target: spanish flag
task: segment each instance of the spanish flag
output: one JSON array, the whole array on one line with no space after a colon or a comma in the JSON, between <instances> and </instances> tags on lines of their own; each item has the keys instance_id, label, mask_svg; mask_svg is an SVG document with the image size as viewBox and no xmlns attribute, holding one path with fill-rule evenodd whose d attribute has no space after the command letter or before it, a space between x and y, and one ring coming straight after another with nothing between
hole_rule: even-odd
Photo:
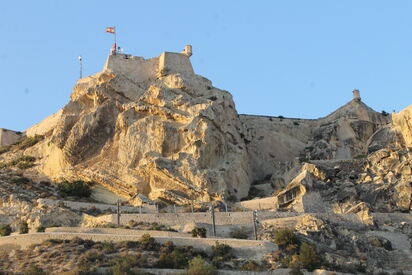
<instances>
[{"instance_id":1,"label":"spanish flag","mask_svg":"<svg viewBox=\"0 0 412 275\"><path fill-rule=\"evenodd\" d=\"M115 31L115 28L113 27L107 27L106 30L107 33L113 33L114 35Z\"/></svg>"}]
</instances>

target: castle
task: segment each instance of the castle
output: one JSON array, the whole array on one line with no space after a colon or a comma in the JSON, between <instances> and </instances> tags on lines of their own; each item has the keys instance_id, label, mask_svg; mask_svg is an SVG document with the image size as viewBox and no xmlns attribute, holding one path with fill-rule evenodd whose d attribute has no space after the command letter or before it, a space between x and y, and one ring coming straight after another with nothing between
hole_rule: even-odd
<instances>
[{"instance_id":1,"label":"castle","mask_svg":"<svg viewBox=\"0 0 412 275\"><path fill-rule=\"evenodd\" d=\"M156 78L164 75L176 73L191 74L195 74L189 58L192 54L192 46L187 44L181 53L169 52L164 52L158 57L148 59L144 59L143 57L134 56L120 53L113 53L108 57L103 70L109 70L115 73L120 73L132 76L134 81L141 82Z\"/></svg>"}]
</instances>

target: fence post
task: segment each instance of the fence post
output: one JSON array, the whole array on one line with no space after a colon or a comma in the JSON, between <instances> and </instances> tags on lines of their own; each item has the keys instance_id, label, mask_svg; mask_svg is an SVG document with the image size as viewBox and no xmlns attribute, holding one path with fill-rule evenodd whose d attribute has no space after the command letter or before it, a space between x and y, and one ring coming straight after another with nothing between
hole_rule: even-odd
<instances>
[{"instance_id":1,"label":"fence post","mask_svg":"<svg viewBox=\"0 0 412 275\"><path fill-rule=\"evenodd\" d=\"M158 204L155 204L157 214L158 212L159 214L159 209Z\"/></svg>"},{"instance_id":2,"label":"fence post","mask_svg":"<svg viewBox=\"0 0 412 275\"><path fill-rule=\"evenodd\" d=\"M192 202L191 207L191 212L194 213L194 207Z\"/></svg>"},{"instance_id":3,"label":"fence post","mask_svg":"<svg viewBox=\"0 0 412 275\"><path fill-rule=\"evenodd\" d=\"M258 240L257 231L257 222L258 224L257 217L257 210L254 210L252 213L252 219L254 232L255 240Z\"/></svg>"},{"instance_id":4,"label":"fence post","mask_svg":"<svg viewBox=\"0 0 412 275\"><path fill-rule=\"evenodd\" d=\"M142 214L142 206L140 204L139 209L139 214Z\"/></svg>"},{"instance_id":5,"label":"fence post","mask_svg":"<svg viewBox=\"0 0 412 275\"><path fill-rule=\"evenodd\" d=\"M215 238L216 236L216 230L215 219L215 215L214 208L213 204L211 204L210 209L212 219L213 235Z\"/></svg>"},{"instance_id":6,"label":"fence post","mask_svg":"<svg viewBox=\"0 0 412 275\"><path fill-rule=\"evenodd\" d=\"M176 205L174 203L173 208L175 215L176 213Z\"/></svg>"},{"instance_id":7,"label":"fence post","mask_svg":"<svg viewBox=\"0 0 412 275\"><path fill-rule=\"evenodd\" d=\"M117 227L120 227L120 215L121 217L120 208L120 199L118 199L117 204Z\"/></svg>"}]
</instances>

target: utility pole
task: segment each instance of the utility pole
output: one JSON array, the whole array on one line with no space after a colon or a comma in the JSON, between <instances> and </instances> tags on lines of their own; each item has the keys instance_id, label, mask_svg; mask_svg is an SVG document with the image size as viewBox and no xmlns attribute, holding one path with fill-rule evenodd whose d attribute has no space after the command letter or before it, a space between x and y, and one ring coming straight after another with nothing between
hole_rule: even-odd
<instances>
[{"instance_id":1,"label":"utility pole","mask_svg":"<svg viewBox=\"0 0 412 275\"><path fill-rule=\"evenodd\" d=\"M257 215L257 210L254 210L252 213L252 218L253 228L254 232L255 240L258 240L257 231L257 222L258 224Z\"/></svg>"},{"instance_id":2,"label":"utility pole","mask_svg":"<svg viewBox=\"0 0 412 275\"><path fill-rule=\"evenodd\" d=\"M120 215L121 217L120 208L120 199L118 199L117 204L117 227L120 227Z\"/></svg>"},{"instance_id":3,"label":"utility pole","mask_svg":"<svg viewBox=\"0 0 412 275\"><path fill-rule=\"evenodd\" d=\"M80 80L82 77L83 66L82 63L82 56L78 56L78 58L80 65Z\"/></svg>"},{"instance_id":4,"label":"utility pole","mask_svg":"<svg viewBox=\"0 0 412 275\"><path fill-rule=\"evenodd\" d=\"M213 236L216 237L216 232L215 217L214 207L212 203L210 207L210 209L209 207L211 213L212 221L213 232Z\"/></svg>"}]
</instances>

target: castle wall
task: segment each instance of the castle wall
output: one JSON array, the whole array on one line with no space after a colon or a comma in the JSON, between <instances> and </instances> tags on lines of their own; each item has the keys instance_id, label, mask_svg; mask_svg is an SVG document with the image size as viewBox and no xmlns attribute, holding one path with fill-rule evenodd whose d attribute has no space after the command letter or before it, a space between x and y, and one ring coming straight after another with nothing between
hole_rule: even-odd
<instances>
[{"instance_id":1,"label":"castle wall","mask_svg":"<svg viewBox=\"0 0 412 275\"><path fill-rule=\"evenodd\" d=\"M4 146L11 145L17 142L21 137L21 133L14 131L1 128L0 129L0 146Z\"/></svg>"},{"instance_id":2,"label":"castle wall","mask_svg":"<svg viewBox=\"0 0 412 275\"><path fill-rule=\"evenodd\" d=\"M164 75L178 73L195 74L188 55L183 53L164 52L158 58L145 59L142 57L133 56L122 54L110 55L107 60L104 69L109 70L115 73L119 73L127 75L132 81L141 82L156 78L158 74Z\"/></svg>"},{"instance_id":3,"label":"castle wall","mask_svg":"<svg viewBox=\"0 0 412 275\"><path fill-rule=\"evenodd\" d=\"M161 72L161 74L165 74L182 73L194 74L194 71L192 66L188 55L180 53L165 52L160 55L159 60L159 72Z\"/></svg>"},{"instance_id":4,"label":"castle wall","mask_svg":"<svg viewBox=\"0 0 412 275\"><path fill-rule=\"evenodd\" d=\"M159 58L144 59L143 57L139 57L121 54L114 55L110 55L108 58L104 67L105 70L110 70L115 73L125 74L132 80L139 82L147 81L147 80L155 78L158 71L159 63Z\"/></svg>"}]
</instances>

